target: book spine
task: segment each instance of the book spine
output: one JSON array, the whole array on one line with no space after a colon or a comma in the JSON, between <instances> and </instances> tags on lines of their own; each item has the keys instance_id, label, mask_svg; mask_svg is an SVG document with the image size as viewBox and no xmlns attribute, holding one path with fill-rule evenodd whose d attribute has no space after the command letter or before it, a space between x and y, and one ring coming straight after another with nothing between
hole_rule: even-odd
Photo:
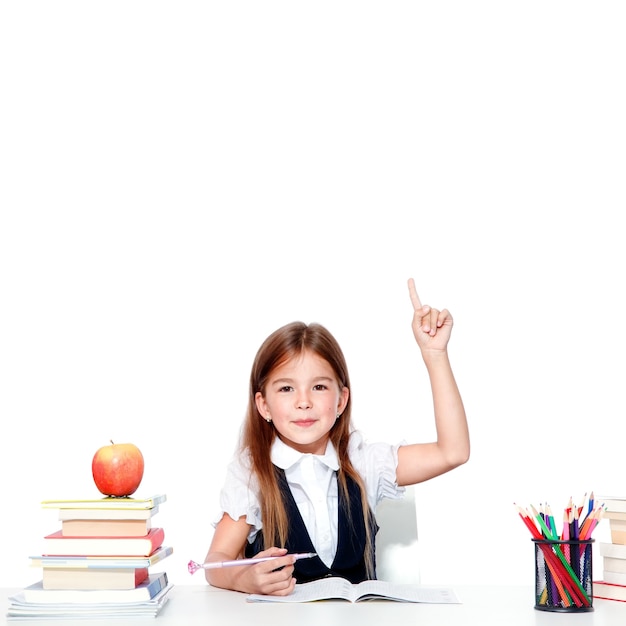
<instances>
[{"instance_id":1,"label":"book spine","mask_svg":"<svg viewBox=\"0 0 626 626\"><path fill-rule=\"evenodd\" d=\"M165 559L173 553L173 548L169 546L162 546L154 551L151 555L144 557L123 557L108 556L101 557L80 555L76 556L37 556L30 557L32 567L45 567L49 568L56 567L63 568L90 569L127 568L138 568L149 567Z\"/></svg>"},{"instance_id":2,"label":"book spine","mask_svg":"<svg viewBox=\"0 0 626 626\"><path fill-rule=\"evenodd\" d=\"M626 559L620 559L612 557L603 557L603 566L604 572L626 573Z\"/></svg>"},{"instance_id":3,"label":"book spine","mask_svg":"<svg viewBox=\"0 0 626 626\"><path fill-rule=\"evenodd\" d=\"M150 598L152 598L168 585L168 577L166 572L162 572L148 587Z\"/></svg>"},{"instance_id":4,"label":"book spine","mask_svg":"<svg viewBox=\"0 0 626 626\"><path fill-rule=\"evenodd\" d=\"M601 542L599 545L599 551L601 556L622 559L626 559L626 545L611 543Z\"/></svg>"},{"instance_id":5,"label":"book spine","mask_svg":"<svg viewBox=\"0 0 626 626\"><path fill-rule=\"evenodd\" d=\"M118 569L103 569L47 568L43 567L43 589L67 589L88 590L109 589L113 590L120 589L134 589L149 578L149 568L142 568L130 569L126 568Z\"/></svg>"},{"instance_id":6,"label":"book spine","mask_svg":"<svg viewBox=\"0 0 626 626\"><path fill-rule=\"evenodd\" d=\"M626 530L611 529L610 532L611 536L611 540L613 544L626 545Z\"/></svg>"},{"instance_id":7,"label":"book spine","mask_svg":"<svg viewBox=\"0 0 626 626\"><path fill-rule=\"evenodd\" d=\"M603 575L603 580L604 582L622 586L626 586L626 573L613 572L604 570Z\"/></svg>"}]
</instances>

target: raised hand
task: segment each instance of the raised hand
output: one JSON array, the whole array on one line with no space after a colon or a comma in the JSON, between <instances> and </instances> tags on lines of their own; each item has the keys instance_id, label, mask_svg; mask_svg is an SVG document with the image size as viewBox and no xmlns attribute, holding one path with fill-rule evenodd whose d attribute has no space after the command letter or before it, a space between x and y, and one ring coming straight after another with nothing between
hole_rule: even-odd
<instances>
[{"instance_id":1,"label":"raised hand","mask_svg":"<svg viewBox=\"0 0 626 626\"><path fill-rule=\"evenodd\" d=\"M422 304L416 290L415 284L413 278L409 278L408 283L409 292L414 311L412 326L414 335L419 346L422 351L428 350L429 351L446 350L453 324L453 319L447 308L440 311L429 306Z\"/></svg>"}]
</instances>

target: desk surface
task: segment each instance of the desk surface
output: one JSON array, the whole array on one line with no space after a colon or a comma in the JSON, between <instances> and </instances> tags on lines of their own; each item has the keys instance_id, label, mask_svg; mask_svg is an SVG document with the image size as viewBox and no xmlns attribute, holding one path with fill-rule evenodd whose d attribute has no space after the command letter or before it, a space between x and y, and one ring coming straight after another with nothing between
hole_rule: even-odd
<instances>
[{"instance_id":1,"label":"desk surface","mask_svg":"<svg viewBox=\"0 0 626 626\"><path fill-rule=\"evenodd\" d=\"M426 626L501 626L505 624L509 626L623 626L626 622L626 603L594 599L594 611L576 614L552 613L534 610L533 587L519 586L481 586L449 585L457 592L462 604L419 604L378 601L353 604L343 601L333 601L293 604L267 604L247 603L245 594L221 590L205 585L194 586L180 585L172 588L169 602L157 618L107 621L118 626L135 626L149 623L158 626L197 626L217 623L221 626L252 624L256 626L274 626L278 623L296 623L300 626L313 626L357 623L361 626L380 626L386 624L418 624ZM0 595L6 600L3 609L5 623L12 626L17 623L28 625L56 623L52 621L22 620L16 621L6 619L7 597L21 590L0 588ZM71 620L72 626L94 626L99 621Z\"/></svg>"}]
</instances>

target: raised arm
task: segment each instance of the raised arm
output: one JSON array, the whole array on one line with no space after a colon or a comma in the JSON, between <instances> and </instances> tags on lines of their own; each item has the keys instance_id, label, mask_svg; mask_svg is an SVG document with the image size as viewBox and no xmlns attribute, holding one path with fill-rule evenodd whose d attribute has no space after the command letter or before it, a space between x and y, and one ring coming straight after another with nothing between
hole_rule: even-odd
<instances>
[{"instance_id":1,"label":"raised arm","mask_svg":"<svg viewBox=\"0 0 626 626\"><path fill-rule=\"evenodd\" d=\"M453 318L446 308L440 311L421 303L413 279L409 279L408 284L410 296L414 311L412 323L413 332L426 366L431 386L437 439L433 442L412 444L400 447L398 454L397 480L399 485L415 484L445 473L463 464L468 460L470 452L469 434L463 402L456 383L448 357L447 347L453 324Z\"/></svg>"}]
</instances>

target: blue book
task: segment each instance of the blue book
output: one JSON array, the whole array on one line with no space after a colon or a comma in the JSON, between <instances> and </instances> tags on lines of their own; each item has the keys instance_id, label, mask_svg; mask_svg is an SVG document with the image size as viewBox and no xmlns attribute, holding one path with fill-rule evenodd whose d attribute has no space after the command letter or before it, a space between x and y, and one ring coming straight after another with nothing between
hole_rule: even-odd
<instances>
[{"instance_id":1,"label":"blue book","mask_svg":"<svg viewBox=\"0 0 626 626\"><path fill-rule=\"evenodd\" d=\"M118 604L144 602L152 599L168 586L168 578L166 572L149 574L149 578L133 589L104 589L88 590L66 589L44 589L42 580L23 589L23 598L26 603L47 604L108 604L113 603Z\"/></svg>"}]
</instances>

